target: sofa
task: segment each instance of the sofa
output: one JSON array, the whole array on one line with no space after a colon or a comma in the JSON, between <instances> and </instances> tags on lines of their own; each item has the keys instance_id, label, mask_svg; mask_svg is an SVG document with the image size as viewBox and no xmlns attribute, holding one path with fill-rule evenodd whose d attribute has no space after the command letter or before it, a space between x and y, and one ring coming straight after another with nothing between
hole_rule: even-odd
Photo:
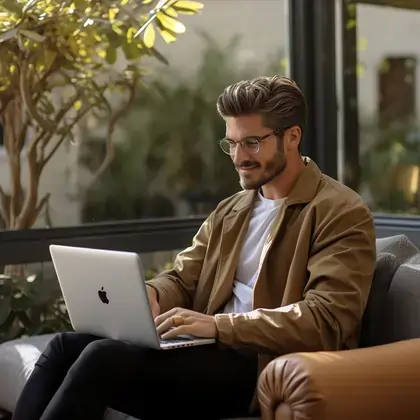
<instances>
[{"instance_id":1,"label":"sofa","mask_svg":"<svg viewBox=\"0 0 420 420\"><path fill-rule=\"evenodd\" d=\"M404 235L377 240L377 266L369 299L362 323L360 349L333 352L299 353L286 355L273 360L259 376L258 393L262 418L268 420L354 420L360 418L364 420L420 420L420 252Z\"/></svg>"},{"instance_id":2,"label":"sofa","mask_svg":"<svg viewBox=\"0 0 420 420\"><path fill-rule=\"evenodd\" d=\"M270 363L260 376L258 383L258 394L262 420L352 420L360 417L366 420L389 420L393 419L409 420L420 419L420 250L402 235L377 240L377 265L370 295L362 323L360 349L333 352L296 353L279 357ZM40 354L53 335L44 335L11 341L0 345L0 420L9 418L22 388ZM104 420L136 420L109 409Z\"/></svg>"}]
</instances>

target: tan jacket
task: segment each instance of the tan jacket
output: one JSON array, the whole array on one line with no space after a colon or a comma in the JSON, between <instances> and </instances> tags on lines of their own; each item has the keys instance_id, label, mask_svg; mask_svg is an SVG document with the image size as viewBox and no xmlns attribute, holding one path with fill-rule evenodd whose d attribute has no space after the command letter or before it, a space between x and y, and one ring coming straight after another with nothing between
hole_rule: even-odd
<instances>
[{"instance_id":1,"label":"tan jacket","mask_svg":"<svg viewBox=\"0 0 420 420\"><path fill-rule=\"evenodd\" d=\"M260 354L260 370L274 357L291 352L345 349L357 347L360 324L371 286L376 260L374 220L370 212L357 194L345 186L321 173L316 164L308 159L306 164L274 223L261 257L259 274L254 290L252 312L236 314L218 313L232 296L232 287L239 256L256 195L256 191L243 191L221 202L200 228L191 246L178 255L173 269L161 274L149 282L158 292L162 313L173 307L182 307L209 314L215 314L220 342L233 347L256 349Z\"/></svg>"}]
</instances>

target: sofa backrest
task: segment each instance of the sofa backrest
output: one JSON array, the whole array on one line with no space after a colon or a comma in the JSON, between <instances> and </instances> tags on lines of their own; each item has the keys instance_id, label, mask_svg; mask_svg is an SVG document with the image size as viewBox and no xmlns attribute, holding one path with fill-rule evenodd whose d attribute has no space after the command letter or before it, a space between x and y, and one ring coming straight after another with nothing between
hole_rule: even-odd
<instances>
[{"instance_id":1,"label":"sofa backrest","mask_svg":"<svg viewBox=\"0 0 420 420\"><path fill-rule=\"evenodd\" d=\"M363 320L360 343L360 347L367 347L389 343L412 338L420 338L420 251L404 234L392 237L377 239L377 265L369 298Z\"/></svg>"}]
</instances>

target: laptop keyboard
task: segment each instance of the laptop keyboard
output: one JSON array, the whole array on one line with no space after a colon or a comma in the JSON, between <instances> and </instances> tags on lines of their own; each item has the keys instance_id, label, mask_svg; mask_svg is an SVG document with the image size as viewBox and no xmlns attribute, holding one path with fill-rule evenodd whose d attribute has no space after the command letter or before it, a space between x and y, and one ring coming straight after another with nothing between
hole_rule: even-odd
<instances>
[{"instance_id":1,"label":"laptop keyboard","mask_svg":"<svg viewBox=\"0 0 420 420\"><path fill-rule=\"evenodd\" d=\"M183 336L178 337L180 338L176 338L170 339L160 340L161 343L168 344L175 344L180 342L184 342L193 340L193 337Z\"/></svg>"}]
</instances>

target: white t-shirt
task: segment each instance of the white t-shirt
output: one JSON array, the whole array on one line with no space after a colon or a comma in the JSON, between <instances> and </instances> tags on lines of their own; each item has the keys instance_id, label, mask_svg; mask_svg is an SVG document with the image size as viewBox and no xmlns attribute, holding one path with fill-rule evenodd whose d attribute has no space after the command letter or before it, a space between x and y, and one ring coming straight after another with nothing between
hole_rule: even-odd
<instances>
[{"instance_id":1,"label":"white t-shirt","mask_svg":"<svg viewBox=\"0 0 420 420\"><path fill-rule=\"evenodd\" d=\"M225 306L223 313L242 313L252 311L253 290L258 274L258 270L261 254L273 222L281 207L284 203L286 199L271 200L263 197L259 191L252 213L249 225L239 259L238 266L235 275L233 287L233 295L231 299Z\"/></svg>"}]
</instances>

